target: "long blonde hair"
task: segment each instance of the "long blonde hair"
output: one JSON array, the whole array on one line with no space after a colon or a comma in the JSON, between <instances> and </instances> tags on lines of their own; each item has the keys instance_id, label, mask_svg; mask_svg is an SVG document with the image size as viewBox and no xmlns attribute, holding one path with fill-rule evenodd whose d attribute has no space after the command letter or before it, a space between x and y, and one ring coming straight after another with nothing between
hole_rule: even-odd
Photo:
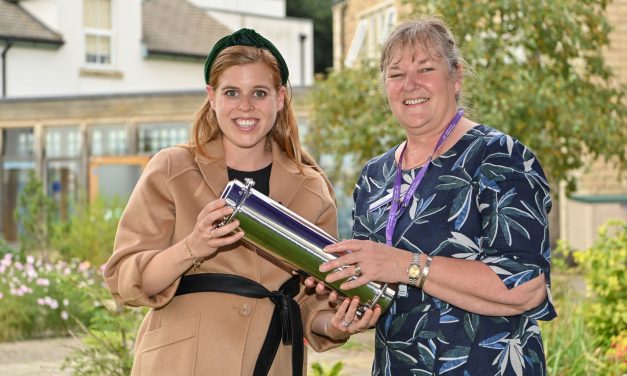
<instances>
[{"instance_id":1,"label":"long blonde hair","mask_svg":"<svg viewBox=\"0 0 627 376\"><path fill-rule=\"evenodd\" d=\"M275 123L266 139L266 148L271 148L271 141L275 142L290 160L294 162L301 173L303 173L303 167L307 166L315 169L324 177L330 192L333 197L333 190L323 171L309 153L302 149L298 133L298 128L295 114L291 104L291 96L287 93L283 109L278 112ZM228 68L239 65L261 62L270 68L273 83L277 92L281 87L281 74L275 57L267 50L261 48L239 45L228 47L221 51L212 64L208 84L213 87L217 87L220 77ZM222 134L208 96L196 114L193 123L192 138L189 143L193 151L209 159L209 157L201 146L215 139Z\"/></svg>"}]
</instances>

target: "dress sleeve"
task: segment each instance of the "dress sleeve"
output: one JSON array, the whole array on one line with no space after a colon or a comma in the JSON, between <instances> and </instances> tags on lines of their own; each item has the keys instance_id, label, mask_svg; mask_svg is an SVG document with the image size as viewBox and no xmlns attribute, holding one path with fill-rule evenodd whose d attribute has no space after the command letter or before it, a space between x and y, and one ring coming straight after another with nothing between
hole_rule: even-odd
<instances>
[{"instance_id":1,"label":"dress sleeve","mask_svg":"<svg viewBox=\"0 0 627 376\"><path fill-rule=\"evenodd\" d=\"M362 195L362 191L368 189L364 186L367 179L367 165L362 168L362 169L357 182L353 191L353 205L351 213L351 217L353 222L352 233L352 238L356 239L367 240L372 236L377 236L371 233L362 222L364 220L367 204L365 203L368 193Z\"/></svg>"},{"instance_id":2,"label":"dress sleeve","mask_svg":"<svg viewBox=\"0 0 627 376\"><path fill-rule=\"evenodd\" d=\"M551 206L550 190L542 169L535 156L523 145L516 142L511 150L486 153L477 175L479 194L477 200L478 209L481 215L482 236L481 240L482 254L481 261L487 264L501 279L506 286L511 289L543 274L546 281L547 299L537 307L522 315L536 319L549 320L556 316L551 298L550 285L550 250L548 216Z\"/></svg>"},{"instance_id":3,"label":"dress sleeve","mask_svg":"<svg viewBox=\"0 0 627 376\"><path fill-rule=\"evenodd\" d=\"M162 307L172 299L178 285L178 280L161 292L153 296L147 296L142 289L142 275L150 261L162 250L170 247L175 221L174 202L168 190L169 158L165 152L159 152L150 160L136 185L120 220L116 234L113 254L105 265L104 276L106 284L116 302L131 306L146 306L154 308Z\"/></svg>"}]
</instances>

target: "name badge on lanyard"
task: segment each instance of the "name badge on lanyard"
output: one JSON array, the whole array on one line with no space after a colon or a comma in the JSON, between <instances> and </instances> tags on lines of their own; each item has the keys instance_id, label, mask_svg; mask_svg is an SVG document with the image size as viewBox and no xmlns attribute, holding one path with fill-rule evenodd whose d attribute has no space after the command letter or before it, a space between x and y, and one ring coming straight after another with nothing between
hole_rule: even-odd
<instances>
[{"instance_id":1,"label":"name badge on lanyard","mask_svg":"<svg viewBox=\"0 0 627 376\"><path fill-rule=\"evenodd\" d=\"M427 161L419 171L406 191L404 195L401 195L402 177L402 166L404 154L406 150L407 144L406 142L400 154L396 170L394 185L392 193L390 208L386 225L386 244L393 247L393 235L398 220L405 210L408 205L426 173L437 150L453 130L463 115L464 111L459 110L441 135L433 151ZM399 297L408 297L408 287L404 284L399 284L397 292Z\"/></svg>"}]
</instances>

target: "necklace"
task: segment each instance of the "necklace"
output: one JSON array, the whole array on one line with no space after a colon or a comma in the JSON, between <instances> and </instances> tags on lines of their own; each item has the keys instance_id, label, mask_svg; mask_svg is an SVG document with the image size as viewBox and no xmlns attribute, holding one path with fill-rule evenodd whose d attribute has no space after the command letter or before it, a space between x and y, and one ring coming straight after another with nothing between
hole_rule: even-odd
<instances>
[{"instance_id":1,"label":"necklace","mask_svg":"<svg viewBox=\"0 0 627 376\"><path fill-rule=\"evenodd\" d=\"M454 129L463 115L464 111L460 109L448 125L441 135L432 153L411 183L402 200L401 201L400 194L402 179L402 166L404 154L407 147L407 141L403 148L397 166L391 205L386 225L386 244L391 246L394 231L397 221L402 215L412 198L429 167L435 153Z\"/></svg>"}]
</instances>

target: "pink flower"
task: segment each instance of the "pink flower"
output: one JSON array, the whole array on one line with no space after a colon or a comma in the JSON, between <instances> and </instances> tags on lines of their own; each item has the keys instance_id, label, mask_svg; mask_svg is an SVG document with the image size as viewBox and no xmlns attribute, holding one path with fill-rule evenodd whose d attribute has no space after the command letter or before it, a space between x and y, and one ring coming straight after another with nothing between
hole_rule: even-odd
<instances>
[{"instance_id":1,"label":"pink flower","mask_svg":"<svg viewBox=\"0 0 627 376\"><path fill-rule=\"evenodd\" d=\"M40 286L48 286L50 285L50 281L47 279L43 278L39 278L36 280L36 284Z\"/></svg>"},{"instance_id":2,"label":"pink flower","mask_svg":"<svg viewBox=\"0 0 627 376\"><path fill-rule=\"evenodd\" d=\"M12 261L12 254L8 253L4 255L4 257L0 261L0 265L4 267L7 267L11 265Z\"/></svg>"},{"instance_id":3,"label":"pink flower","mask_svg":"<svg viewBox=\"0 0 627 376\"><path fill-rule=\"evenodd\" d=\"M0 300L2 300L4 296L2 292L0 292Z\"/></svg>"},{"instance_id":4,"label":"pink flower","mask_svg":"<svg viewBox=\"0 0 627 376\"><path fill-rule=\"evenodd\" d=\"M21 294L20 296L24 296L23 295L28 293L32 293L33 290L29 287L25 285L21 285L19 288L19 290Z\"/></svg>"},{"instance_id":5,"label":"pink flower","mask_svg":"<svg viewBox=\"0 0 627 376\"><path fill-rule=\"evenodd\" d=\"M33 266L31 265L33 264L27 264L26 269L26 274L28 279L31 280L37 277L38 275Z\"/></svg>"},{"instance_id":6,"label":"pink flower","mask_svg":"<svg viewBox=\"0 0 627 376\"><path fill-rule=\"evenodd\" d=\"M53 309L57 309L59 305L58 306L58 301L54 299L47 297L43 298L46 299L47 299L47 303L50 308Z\"/></svg>"},{"instance_id":7,"label":"pink flower","mask_svg":"<svg viewBox=\"0 0 627 376\"><path fill-rule=\"evenodd\" d=\"M78 266L78 270L79 272L83 272L87 270L91 267L91 265L89 261L83 261L85 262L81 262Z\"/></svg>"},{"instance_id":8,"label":"pink flower","mask_svg":"<svg viewBox=\"0 0 627 376\"><path fill-rule=\"evenodd\" d=\"M62 319L65 320L67 320L69 318L69 314L65 311L62 311L60 314Z\"/></svg>"}]
</instances>

